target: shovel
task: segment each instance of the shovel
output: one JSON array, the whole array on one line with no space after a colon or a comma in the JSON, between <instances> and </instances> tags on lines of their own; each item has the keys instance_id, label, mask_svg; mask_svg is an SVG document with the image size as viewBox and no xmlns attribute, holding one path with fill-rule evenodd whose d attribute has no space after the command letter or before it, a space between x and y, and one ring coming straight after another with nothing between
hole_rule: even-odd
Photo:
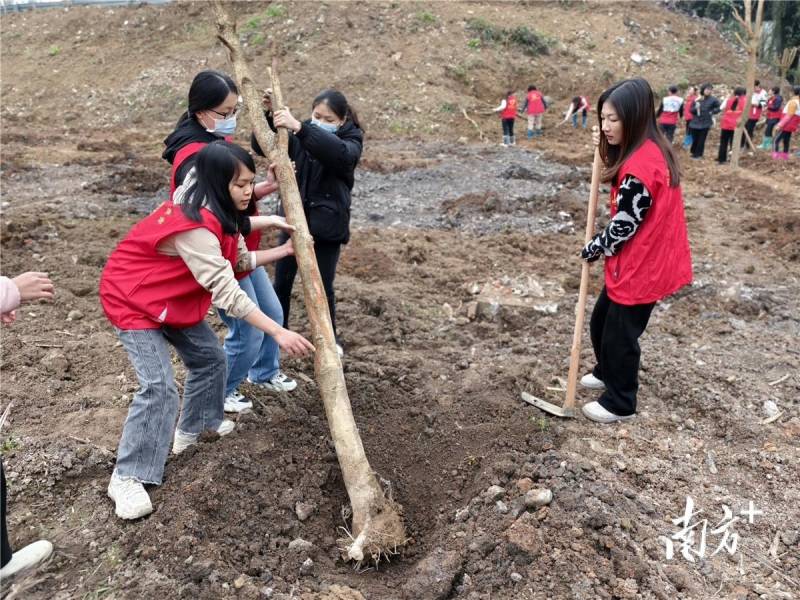
<instances>
[{"instance_id":1,"label":"shovel","mask_svg":"<svg viewBox=\"0 0 800 600\"><path fill-rule=\"evenodd\" d=\"M589 276L589 263L583 260L578 302L576 309L576 318L571 351L566 396L563 407L522 392L521 396L524 401L537 407L551 414L562 417L575 417L575 399L583 328ZM599 150L596 146L593 160L590 193L587 214L587 221L585 235L585 245L591 240L594 234L594 223L598 197L601 162Z\"/></svg>"}]
</instances>

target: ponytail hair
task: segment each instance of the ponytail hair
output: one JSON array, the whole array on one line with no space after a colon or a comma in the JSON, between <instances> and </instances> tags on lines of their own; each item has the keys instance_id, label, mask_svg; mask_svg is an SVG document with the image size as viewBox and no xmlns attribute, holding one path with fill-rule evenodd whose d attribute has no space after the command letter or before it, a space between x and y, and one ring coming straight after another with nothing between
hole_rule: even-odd
<instances>
[{"instance_id":1,"label":"ponytail hair","mask_svg":"<svg viewBox=\"0 0 800 600\"><path fill-rule=\"evenodd\" d=\"M345 96L337 90L333 89L326 89L316 96L312 103L312 109L321 104L327 105L335 115L344 121L351 121L356 128L366 131L359 121L358 116L354 108L348 102Z\"/></svg>"}]
</instances>

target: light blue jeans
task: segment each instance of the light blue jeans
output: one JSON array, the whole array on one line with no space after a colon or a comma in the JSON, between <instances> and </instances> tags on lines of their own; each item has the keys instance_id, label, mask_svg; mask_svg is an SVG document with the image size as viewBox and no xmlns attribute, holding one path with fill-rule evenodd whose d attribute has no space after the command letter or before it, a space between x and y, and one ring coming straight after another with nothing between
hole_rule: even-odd
<instances>
[{"instance_id":1,"label":"light blue jeans","mask_svg":"<svg viewBox=\"0 0 800 600\"><path fill-rule=\"evenodd\" d=\"M279 372L280 348L273 338L243 320L230 317L221 309L217 311L229 330L224 343L224 349L227 360L227 382L225 390L225 397L235 391L247 375L252 382L266 382ZM250 299L256 303L260 310L279 325L283 325L283 310L264 267L259 267L239 281L240 286Z\"/></svg>"},{"instance_id":2,"label":"light blue jeans","mask_svg":"<svg viewBox=\"0 0 800 600\"><path fill-rule=\"evenodd\" d=\"M225 355L216 335L207 323L202 322L194 326L180 329L168 327L139 330L117 330L118 335L134 367L140 386L130 406L118 448L115 474L122 479L134 479L142 483L158 484L162 482L165 463L170 449L180 402L171 362L170 346L174 347L188 370L184 386L184 399L177 426L183 433L198 434L206 430L216 430L222 422L226 371Z\"/></svg>"}]
</instances>

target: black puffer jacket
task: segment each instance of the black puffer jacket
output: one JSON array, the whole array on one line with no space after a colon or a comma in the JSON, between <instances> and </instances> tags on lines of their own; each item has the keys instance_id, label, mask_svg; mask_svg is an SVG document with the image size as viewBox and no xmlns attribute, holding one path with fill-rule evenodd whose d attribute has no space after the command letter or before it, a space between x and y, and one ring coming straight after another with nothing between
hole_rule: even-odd
<instances>
[{"instance_id":1,"label":"black puffer jacket","mask_svg":"<svg viewBox=\"0 0 800 600\"><path fill-rule=\"evenodd\" d=\"M692 111L695 116L689 123L689 129L707 129L713 126L713 115L718 114L721 110L720 100L713 96L707 96L695 101L692 107Z\"/></svg>"},{"instance_id":2,"label":"black puffer jacket","mask_svg":"<svg viewBox=\"0 0 800 600\"><path fill-rule=\"evenodd\" d=\"M314 125L308 120L303 122L299 133L289 135L289 157L295 164L298 184L311 234L318 241L348 243L350 235L349 226L350 217L351 193L354 183L354 171L360 159L363 145L363 131L347 120L335 133L328 132ZM254 151L264 156L254 136L251 141ZM271 115L267 115L268 124L275 130Z\"/></svg>"}]
</instances>

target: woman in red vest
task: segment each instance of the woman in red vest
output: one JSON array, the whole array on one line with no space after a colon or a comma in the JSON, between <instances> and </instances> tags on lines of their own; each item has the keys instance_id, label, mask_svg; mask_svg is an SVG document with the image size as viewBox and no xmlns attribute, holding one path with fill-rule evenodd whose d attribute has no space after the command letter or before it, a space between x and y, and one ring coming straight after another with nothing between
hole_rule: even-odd
<instances>
[{"instance_id":1,"label":"woman in red vest","mask_svg":"<svg viewBox=\"0 0 800 600\"><path fill-rule=\"evenodd\" d=\"M784 160L788 160L790 156L789 152L791 136L800 126L800 86L794 86L792 91L794 96L787 102L783 110L781 120L775 125L775 130L778 134L774 142L774 150L772 154L772 159ZM779 151L780 144L783 143L783 152Z\"/></svg>"},{"instance_id":2,"label":"woman in red vest","mask_svg":"<svg viewBox=\"0 0 800 600\"><path fill-rule=\"evenodd\" d=\"M501 101L500 105L494 109L494 112L499 112L502 123L503 135L503 146L515 145L514 125L517 114L517 110L518 102L513 90L509 90L505 99Z\"/></svg>"},{"instance_id":3,"label":"woman in red vest","mask_svg":"<svg viewBox=\"0 0 800 600\"><path fill-rule=\"evenodd\" d=\"M219 71L205 70L195 76L188 92L188 110L181 116L174 130L164 141L165 147L162 157L172 165L171 192L184 182L193 165L198 152L209 143L221 139L229 139L234 132L240 98L236 84L228 75ZM224 412L241 412L252 408L252 402L240 393L238 388L245 379L257 387L272 392L291 392L298 385L280 370L280 350L274 339L242 320L228 316L224 310L218 310L219 317L228 327L224 345L227 362L227 373ZM240 286L267 316L276 322L284 323L283 309L265 269L260 267L251 271L236 274ZM271 170L266 181L255 185L251 202L246 211L249 217L257 214L256 202L276 189ZM243 232L248 250L259 250L262 231L250 229L249 219L243 219Z\"/></svg>"},{"instance_id":4,"label":"woman in red vest","mask_svg":"<svg viewBox=\"0 0 800 600\"><path fill-rule=\"evenodd\" d=\"M674 135L683 104L683 100L677 95L678 91L677 86L669 86L669 95L662 99L656 114L660 128L670 142L672 144Z\"/></svg>"},{"instance_id":5,"label":"woman in red vest","mask_svg":"<svg viewBox=\"0 0 800 600\"><path fill-rule=\"evenodd\" d=\"M744 87L736 87L733 94L723 104L723 112L721 120L721 127L720 144L718 156L718 162L722 164L726 163L728 151L732 148L734 133L739 119L745 108L746 103L745 99L746 91Z\"/></svg>"},{"instance_id":6,"label":"woman in red vest","mask_svg":"<svg viewBox=\"0 0 800 600\"><path fill-rule=\"evenodd\" d=\"M763 141L760 147L762 149L771 150L773 146L773 130L782 117L783 98L780 94L780 89L777 85L770 89L767 101L766 108L766 127Z\"/></svg>"},{"instance_id":7,"label":"woman in red vest","mask_svg":"<svg viewBox=\"0 0 800 600\"><path fill-rule=\"evenodd\" d=\"M537 137L542 135L542 123L543 115L547 108L542 93L538 90L536 86L532 85L528 87L527 95L522 110L527 113L528 122L527 133L527 138Z\"/></svg>"},{"instance_id":8,"label":"woman in red vest","mask_svg":"<svg viewBox=\"0 0 800 600\"><path fill-rule=\"evenodd\" d=\"M130 407L118 448L116 467L107 490L121 519L135 519L152 512L152 503L142 484L160 485L180 403L172 369L170 345L177 351L188 371L172 451L177 454L196 442L199 434L208 429L224 436L232 431L235 423L223 419L223 397L226 373L226 357L212 328L203 320L212 304L233 317L242 319L275 339L279 346L291 356L304 356L314 348L303 336L287 330L264 314L239 286L233 272L250 270L294 253L290 242L269 250L249 251L242 237L243 214L252 199L255 166L252 158L243 148L218 140L197 153L192 179L176 190L174 197L134 226L111 254L100 279L100 297L104 312L114 327L133 364L140 386ZM276 225L276 217L251 217L253 228Z\"/></svg>"},{"instance_id":9,"label":"woman in red vest","mask_svg":"<svg viewBox=\"0 0 800 600\"><path fill-rule=\"evenodd\" d=\"M603 391L599 399L583 406L583 414L595 422L608 423L630 419L636 412L640 350L638 339L644 331L656 302L692 282L692 270L677 159L671 146L659 131L654 112L654 95L647 81L638 78L621 81L604 92L597 103L601 132L594 128L593 139L599 149L604 165L602 180L611 184L610 210L611 220L581 251L582 258L590 262L605 255L605 284L592 313L590 328L596 363L592 372L581 379L582 386Z\"/></svg>"}]
</instances>

